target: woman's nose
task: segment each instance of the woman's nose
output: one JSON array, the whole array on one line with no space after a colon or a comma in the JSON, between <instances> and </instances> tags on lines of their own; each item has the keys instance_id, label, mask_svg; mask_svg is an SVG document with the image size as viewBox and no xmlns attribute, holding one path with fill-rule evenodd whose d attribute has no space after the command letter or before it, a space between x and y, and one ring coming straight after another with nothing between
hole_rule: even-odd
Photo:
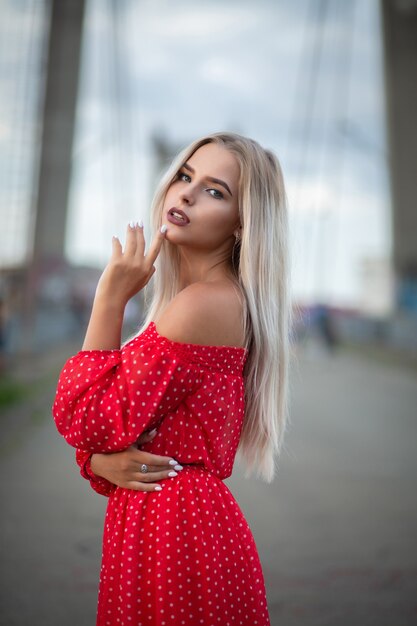
<instances>
[{"instance_id":1,"label":"woman's nose","mask_svg":"<svg viewBox=\"0 0 417 626\"><path fill-rule=\"evenodd\" d=\"M184 202L188 204L192 204L194 201L194 190L189 186L188 186L182 190L180 194L180 199Z\"/></svg>"}]
</instances>

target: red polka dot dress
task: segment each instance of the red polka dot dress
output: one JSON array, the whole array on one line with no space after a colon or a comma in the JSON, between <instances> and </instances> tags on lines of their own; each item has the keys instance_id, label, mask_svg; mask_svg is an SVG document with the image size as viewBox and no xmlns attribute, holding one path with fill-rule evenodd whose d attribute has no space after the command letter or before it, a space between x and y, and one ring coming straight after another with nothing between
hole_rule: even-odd
<instances>
[{"instance_id":1,"label":"red polka dot dress","mask_svg":"<svg viewBox=\"0 0 417 626\"><path fill-rule=\"evenodd\" d=\"M144 331L119 350L99 350L81 351L67 361L60 375L53 411L56 426L68 443L77 449L77 461L85 478L89 478L93 489L109 497L105 519L98 603L97 626L270 626L263 574L254 538L242 511L223 480L231 475L244 415L243 368L248 354L244 348L225 346L208 346L175 342L160 335L152 321ZM92 453L120 451L135 443L142 432L155 427L158 431L153 440L141 445L140 449L160 455L173 457L185 468L175 477L157 481L163 487L161 491L141 492L118 487L90 473L89 460Z\"/></svg>"}]
</instances>

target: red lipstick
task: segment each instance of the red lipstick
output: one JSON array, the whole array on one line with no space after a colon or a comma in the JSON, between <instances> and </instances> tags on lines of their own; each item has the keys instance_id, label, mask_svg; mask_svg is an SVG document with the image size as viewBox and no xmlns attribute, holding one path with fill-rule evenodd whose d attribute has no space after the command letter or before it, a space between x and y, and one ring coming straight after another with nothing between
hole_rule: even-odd
<instances>
[{"instance_id":1,"label":"red lipstick","mask_svg":"<svg viewBox=\"0 0 417 626\"><path fill-rule=\"evenodd\" d=\"M170 222L180 226L184 226L190 223L190 221L187 215L181 210L174 207L167 212L167 218Z\"/></svg>"}]
</instances>

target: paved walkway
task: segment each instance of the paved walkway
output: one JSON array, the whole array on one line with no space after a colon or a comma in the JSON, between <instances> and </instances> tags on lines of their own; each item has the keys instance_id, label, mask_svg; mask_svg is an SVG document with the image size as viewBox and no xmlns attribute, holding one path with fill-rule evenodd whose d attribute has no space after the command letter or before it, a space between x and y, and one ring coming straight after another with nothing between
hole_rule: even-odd
<instances>
[{"instance_id":1,"label":"paved walkway","mask_svg":"<svg viewBox=\"0 0 417 626\"><path fill-rule=\"evenodd\" d=\"M292 416L276 479L270 486L256 479L243 480L243 468L237 460L233 476L226 481L245 514L253 532L263 564L272 626L410 626L417 623L417 513L416 490L417 392L415 371L379 364L347 354L330 357L320 353L299 355L292 372ZM57 372L50 363L38 387L25 404L10 410L2 417L3 435L0 448L1 496L3 511L0 521L1 553L0 626L94 626L105 499L94 493L77 473L71 450L56 431L49 413Z\"/></svg>"}]
</instances>

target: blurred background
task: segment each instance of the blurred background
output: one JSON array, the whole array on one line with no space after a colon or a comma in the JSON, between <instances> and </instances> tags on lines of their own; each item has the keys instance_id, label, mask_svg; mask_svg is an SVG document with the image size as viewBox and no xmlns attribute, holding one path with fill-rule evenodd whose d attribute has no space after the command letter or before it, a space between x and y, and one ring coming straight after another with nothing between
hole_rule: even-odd
<instances>
[{"instance_id":1,"label":"blurred background","mask_svg":"<svg viewBox=\"0 0 417 626\"><path fill-rule=\"evenodd\" d=\"M105 498L95 495L78 475L73 452L57 434L50 413L57 378L64 361L81 347L97 280L109 256L112 235L123 237L127 222L143 218L149 240L149 208L156 182L178 150L205 133L227 130L248 135L276 153L283 167L289 205L294 315L290 424L276 479L270 486L255 479L243 481L239 457L233 475L226 481L250 522L263 564L272 626L344 624L399 626L417 624L417 507L416 498L417 384L417 0L179 0L0 0L0 380L2 497L4 509L1 524L1 625L94 624ZM131 302L126 315L125 335L138 327L144 309L140 295Z\"/></svg>"}]
</instances>

